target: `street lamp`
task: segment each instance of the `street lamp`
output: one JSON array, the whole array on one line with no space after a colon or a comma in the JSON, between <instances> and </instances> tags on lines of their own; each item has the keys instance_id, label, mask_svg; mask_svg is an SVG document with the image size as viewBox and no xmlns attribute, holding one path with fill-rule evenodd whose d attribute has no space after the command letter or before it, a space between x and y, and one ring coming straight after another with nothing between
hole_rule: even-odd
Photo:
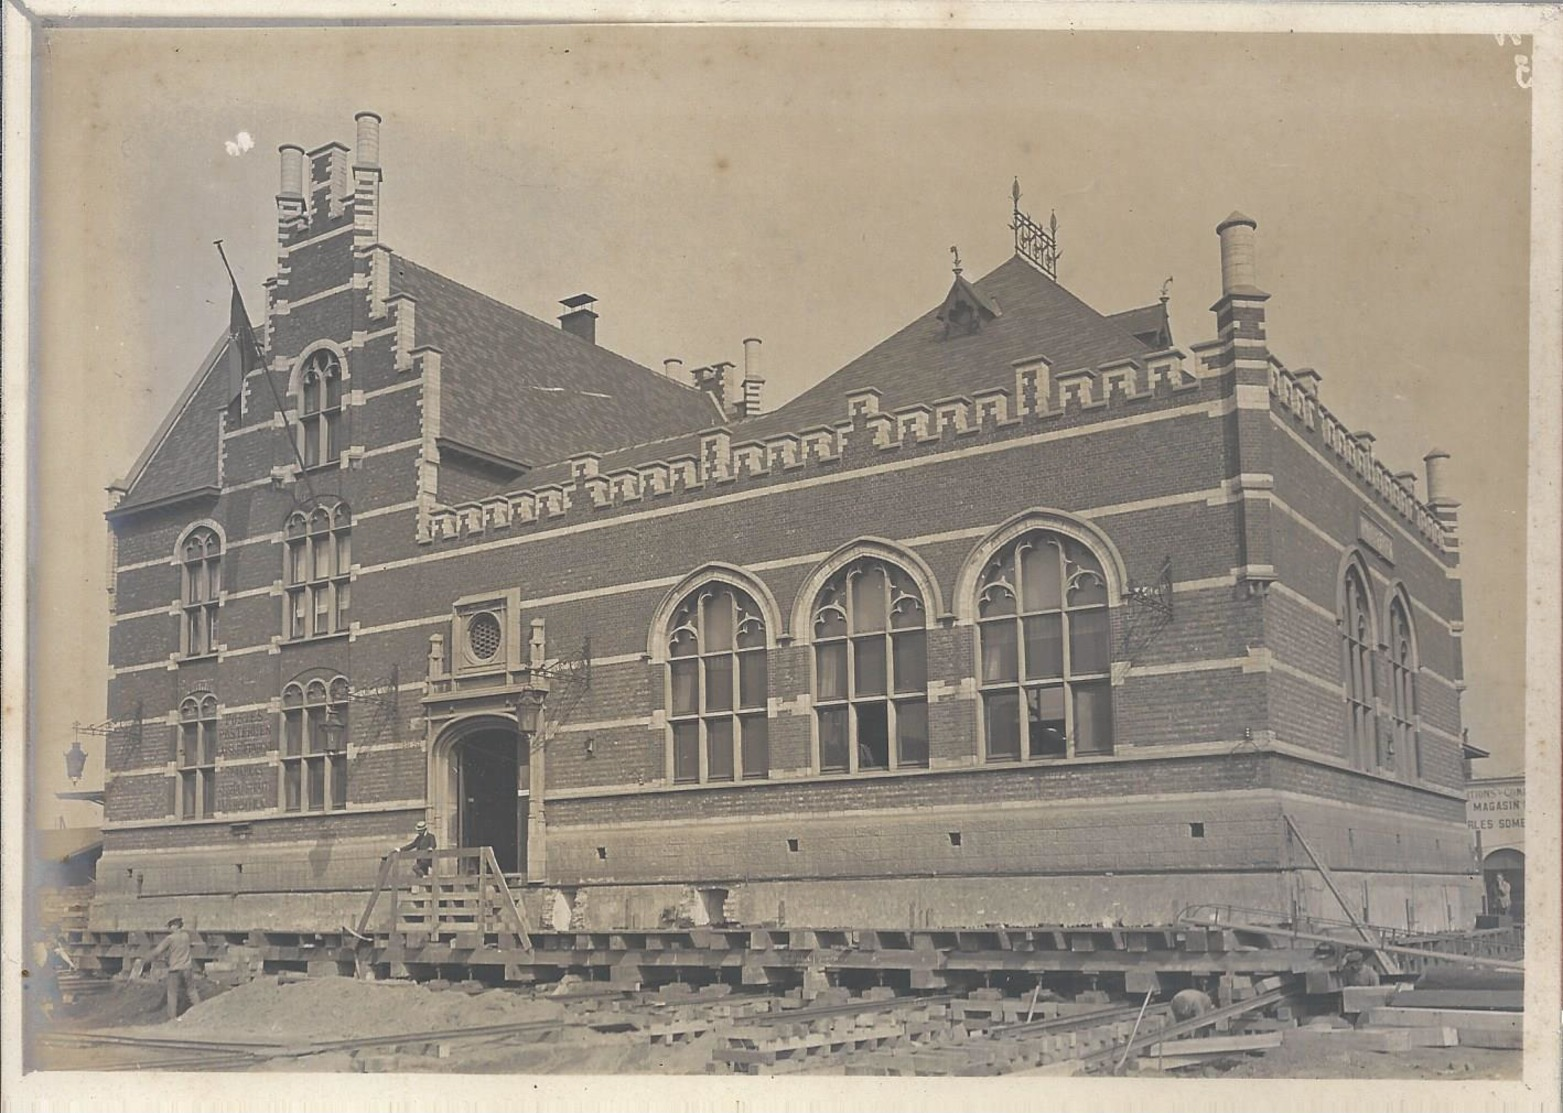
<instances>
[{"instance_id":1,"label":"street lamp","mask_svg":"<svg viewBox=\"0 0 1563 1113\"><path fill-rule=\"evenodd\" d=\"M541 724L541 714L546 696L546 692L536 689L525 689L515 699L514 709L519 729L523 734L536 735Z\"/></svg>"},{"instance_id":2,"label":"street lamp","mask_svg":"<svg viewBox=\"0 0 1563 1113\"><path fill-rule=\"evenodd\" d=\"M321 730L324 736L326 750L330 753L338 753L342 751L342 744L343 736L346 730L346 725L335 706L328 706L325 716L321 724Z\"/></svg>"},{"instance_id":3,"label":"street lamp","mask_svg":"<svg viewBox=\"0 0 1563 1113\"><path fill-rule=\"evenodd\" d=\"M72 748L64 753L68 777L73 785L77 784L83 775L88 755L82 748L78 739L73 739Z\"/></svg>"}]
</instances>

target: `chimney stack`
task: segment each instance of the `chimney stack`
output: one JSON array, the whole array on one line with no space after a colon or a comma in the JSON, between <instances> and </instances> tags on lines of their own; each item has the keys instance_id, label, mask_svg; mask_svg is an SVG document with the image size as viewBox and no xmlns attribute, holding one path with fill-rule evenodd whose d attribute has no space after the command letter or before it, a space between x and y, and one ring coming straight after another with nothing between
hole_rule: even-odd
<instances>
[{"instance_id":1,"label":"chimney stack","mask_svg":"<svg viewBox=\"0 0 1563 1113\"><path fill-rule=\"evenodd\" d=\"M381 117L374 112L365 111L356 114L355 119L357 126L356 149L356 165L368 168L378 168L380 161L380 133Z\"/></svg>"},{"instance_id":2,"label":"chimney stack","mask_svg":"<svg viewBox=\"0 0 1563 1113\"><path fill-rule=\"evenodd\" d=\"M663 360L664 374L671 379L678 379L682 373L683 361L677 358L667 358Z\"/></svg>"},{"instance_id":3,"label":"chimney stack","mask_svg":"<svg viewBox=\"0 0 1563 1113\"><path fill-rule=\"evenodd\" d=\"M1222 290L1224 296L1259 293L1256 280L1255 253L1255 234L1258 222L1235 210L1229 217L1218 225L1217 232L1220 238Z\"/></svg>"},{"instance_id":4,"label":"chimney stack","mask_svg":"<svg viewBox=\"0 0 1563 1113\"><path fill-rule=\"evenodd\" d=\"M1439 448L1435 448L1425 455L1427 503L1436 509L1442 506L1457 507L1460 503L1448 497L1447 482L1447 463L1451 456L1448 452Z\"/></svg>"},{"instance_id":5,"label":"chimney stack","mask_svg":"<svg viewBox=\"0 0 1563 1113\"><path fill-rule=\"evenodd\" d=\"M595 345L595 328L598 315L590 308L596 299L588 293L582 293L560 301L567 311L559 317L561 328L568 333Z\"/></svg>"},{"instance_id":6,"label":"chimney stack","mask_svg":"<svg viewBox=\"0 0 1563 1113\"><path fill-rule=\"evenodd\" d=\"M765 380L761 373L761 339L751 337L743 340L744 356L744 375L741 404L742 408L741 417L750 418L758 415L762 410L762 396Z\"/></svg>"},{"instance_id":7,"label":"chimney stack","mask_svg":"<svg viewBox=\"0 0 1563 1113\"><path fill-rule=\"evenodd\" d=\"M281 166L279 198L300 199L304 198L303 179L303 170L304 148L294 144L284 144L279 147Z\"/></svg>"}]
</instances>

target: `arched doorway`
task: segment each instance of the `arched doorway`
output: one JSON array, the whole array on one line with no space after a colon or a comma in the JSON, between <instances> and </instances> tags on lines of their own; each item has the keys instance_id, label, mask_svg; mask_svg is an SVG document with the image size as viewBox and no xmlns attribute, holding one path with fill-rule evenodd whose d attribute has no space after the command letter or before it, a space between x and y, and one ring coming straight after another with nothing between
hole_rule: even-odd
<instances>
[{"instance_id":1,"label":"arched doorway","mask_svg":"<svg viewBox=\"0 0 1563 1113\"><path fill-rule=\"evenodd\" d=\"M1524 853L1514 848L1500 848L1488 853L1482 862L1489 914L1507 915L1518 923L1524 923Z\"/></svg>"},{"instance_id":2,"label":"arched doorway","mask_svg":"<svg viewBox=\"0 0 1563 1113\"><path fill-rule=\"evenodd\" d=\"M444 846L491 847L501 871L514 875L525 871L529 799L529 765L525 744L514 722L495 716L483 716L451 725L435 748L435 762L444 768L434 782L437 787L436 812Z\"/></svg>"}]
</instances>

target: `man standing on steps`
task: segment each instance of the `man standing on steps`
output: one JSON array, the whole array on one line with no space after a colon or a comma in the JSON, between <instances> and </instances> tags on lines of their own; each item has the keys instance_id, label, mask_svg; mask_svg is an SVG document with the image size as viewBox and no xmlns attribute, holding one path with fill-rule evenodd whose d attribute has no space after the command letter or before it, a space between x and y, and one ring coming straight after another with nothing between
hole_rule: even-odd
<instances>
[{"instance_id":1,"label":"man standing on steps","mask_svg":"<svg viewBox=\"0 0 1563 1113\"><path fill-rule=\"evenodd\" d=\"M436 836L429 830L425 821L419 820L415 826L415 835L409 843L396 849L403 853L415 851L431 851L437 848ZM432 864L432 858L420 857L414 860L414 874L420 878L425 878L429 875Z\"/></svg>"},{"instance_id":2,"label":"man standing on steps","mask_svg":"<svg viewBox=\"0 0 1563 1113\"><path fill-rule=\"evenodd\" d=\"M174 1021L179 1014L179 992L182 983L191 1008L199 1004L201 999L195 984L192 966L192 937L184 928L182 917L175 916L168 921L170 932L154 949L147 959L149 963L167 955L168 971L166 978L168 1021Z\"/></svg>"}]
</instances>

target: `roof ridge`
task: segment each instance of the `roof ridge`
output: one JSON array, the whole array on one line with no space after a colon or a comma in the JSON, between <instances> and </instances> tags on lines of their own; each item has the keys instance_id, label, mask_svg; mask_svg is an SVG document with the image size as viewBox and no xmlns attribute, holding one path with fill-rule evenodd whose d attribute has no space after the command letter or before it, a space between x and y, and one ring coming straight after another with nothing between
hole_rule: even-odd
<instances>
[{"instance_id":1,"label":"roof ridge","mask_svg":"<svg viewBox=\"0 0 1563 1113\"><path fill-rule=\"evenodd\" d=\"M507 312L524 318L564 337L570 337L614 358L635 369L655 376L659 379L692 393L705 393L691 384L681 383L610 348L576 337L541 318L499 299L448 275L418 262L405 255L392 251L392 258L446 282Z\"/></svg>"}]
</instances>

